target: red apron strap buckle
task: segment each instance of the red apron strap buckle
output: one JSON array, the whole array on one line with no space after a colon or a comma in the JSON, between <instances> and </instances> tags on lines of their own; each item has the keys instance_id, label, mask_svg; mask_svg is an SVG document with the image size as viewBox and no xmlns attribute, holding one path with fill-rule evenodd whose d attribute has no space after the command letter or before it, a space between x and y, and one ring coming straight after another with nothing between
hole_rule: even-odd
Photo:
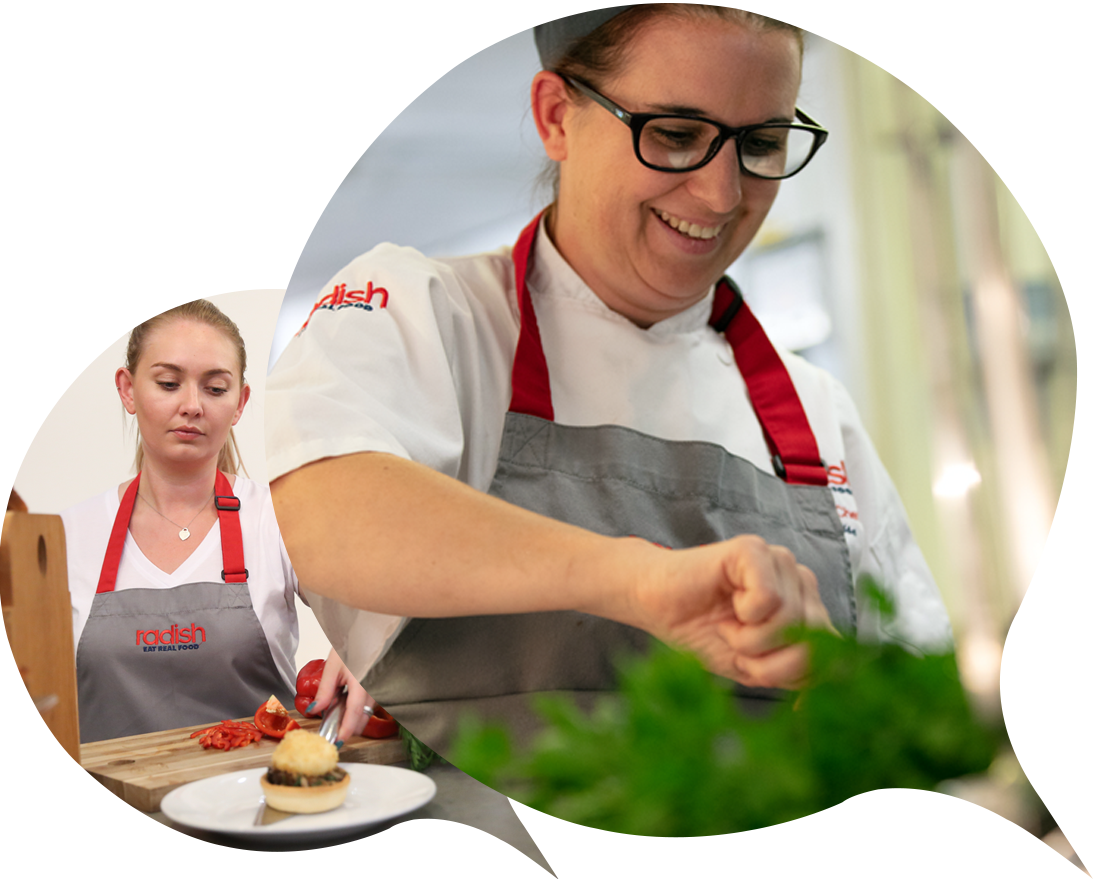
<instances>
[{"instance_id":1,"label":"red apron strap buckle","mask_svg":"<svg viewBox=\"0 0 1093 881\"><path fill-rule=\"evenodd\" d=\"M218 469L215 487L215 502L220 526L223 563L222 578L226 583L245 583L250 575L245 567L241 529L239 521L240 501L234 494L226 477Z\"/></svg>"},{"instance_id":2,"label":"red apron strap buckle","mask_svg":"<svg viewBox=\"0 0 1093 881\"><path fill-rule=\"evenodd\" d=\"M240 501L233 493L232 488L226 477L218 469L214 491L214 501L220 523L223 566L222 579L227 583L245 583L250 575L245 567L241 529L239 522ZM115 585L129 524L137 496L141 476L139 472L123 495L112 529L102 567L96 593L113 592Z\"/></svg>"},{"instance_id":3,"label":"red apron strap buckle","mask_svg":"<svg viewBox=\"0 0 1093 881\"><path fill-rule=\"evenodd\" d=\"M240 500L233 495L214 495L214 504L218 511L233 511L238 512L240 509Z\"/></svg>"}]
</instances>

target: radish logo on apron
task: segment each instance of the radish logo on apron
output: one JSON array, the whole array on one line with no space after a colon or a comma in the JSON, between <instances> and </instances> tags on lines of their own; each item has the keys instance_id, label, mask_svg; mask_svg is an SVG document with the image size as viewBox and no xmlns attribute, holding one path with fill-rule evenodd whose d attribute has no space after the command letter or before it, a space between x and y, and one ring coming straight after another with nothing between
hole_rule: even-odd
<instances>
[{"instance_id":1,"label":"radish logo on apron","mask_svg":"<svg viewBox=\"0 0 1093 881\"><path fill-rule=\"evenodd\" d=\"M136 645L143 647L144 651L167 651L196 649L200 648L197 638L199 633L202 643L206 641L206 629L191 621L189 627L181 628L176 624L172 624L170 628L160 631L153 629L136 631Z\"/></svg>"},{"instance_id":2,"label":"radish logo on apron","mask_svg":"<svg viewBox=\"0 0 1093 881\"><path fill-rule=\"evenodd\" d=\"M239 518L241 505L226 477L218 471L214 487L223 563L220 582L200 582L168 588L114 588L140 479L139 473L123 495L108 544L95 597L77 649L77 676L81 743L250 716L272 694L290 704L293 696L280 674L250 599Z\"/></svg>"}]
</instances>

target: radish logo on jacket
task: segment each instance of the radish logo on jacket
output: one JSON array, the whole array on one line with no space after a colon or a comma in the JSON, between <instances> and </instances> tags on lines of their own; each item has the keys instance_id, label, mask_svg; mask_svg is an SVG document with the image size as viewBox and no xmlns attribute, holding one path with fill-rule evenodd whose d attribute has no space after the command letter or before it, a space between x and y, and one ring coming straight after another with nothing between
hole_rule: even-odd
<instances>
[{"instance_id":1,"label":"radish logo on jacket","mask_svg":"<svg viewBox=\"0 0 1093 881\"><path fill-rule=\"evenodd\" d=\"M306 328L315 312L321 309L335 311L345 308L356 308L371 312L375 308L372 303L374 298L379 297L378 308L386 310L389 295L386 289L381 287L374 287L370 280L364 290L348 291L345 283L335 285L332 292L320 298L313 307L307 319L301 327L299 332Z\"/></svg>"},{"instance_id":2,"label":"radish logo on jacket","mask_svg":"<svg viewBox=\"0 0 1093 881\"><path fill-rule=\"evenodd\" d=\"M834 497L837 514L843 526L844 533L856 536L859 524L859 515L844 461L840 461L839 465L827 466L828 486Z\"/></svg>"},{"instance_id":3,"label":"radish logo on jacket","mask_svg":"<svg viewBox=\"0 0 1093 881\"><path fill-rule=\"evenodd\" d=\"M168 628L160 630L154 629L136 630L135 644L145 652L195 650L199 649L207 638L205 628L192 622L188 627L173 624Z\"/></svg>"}]
</instances>

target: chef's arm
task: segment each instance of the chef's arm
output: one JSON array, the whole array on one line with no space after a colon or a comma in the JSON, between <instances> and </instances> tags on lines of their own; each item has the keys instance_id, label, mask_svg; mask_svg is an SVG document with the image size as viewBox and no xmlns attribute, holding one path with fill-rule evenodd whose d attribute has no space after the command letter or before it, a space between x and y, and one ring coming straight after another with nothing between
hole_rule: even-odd
<instances>
[{"instance_id":1,"label":"chef's arm","mask_svg":"<svg viewBox=\"0 0 1093 881\"><path fill-rule=\"evenodd\" d=\"M296 573L306 588L354 607L406 617L448 617L560 610L579 610L635 626L699 654L711 669L747 684L792 685L807 672L805 647L786 643L782 631L800 620L830 627L811 572L797 565L790 553L749 535L687 551L668 551L638 538L609 538L525 510L478 491L426 467L388 454L370 452L317 461L279 478L271 485L278 522Z\"/></svg>"}]
</instances>

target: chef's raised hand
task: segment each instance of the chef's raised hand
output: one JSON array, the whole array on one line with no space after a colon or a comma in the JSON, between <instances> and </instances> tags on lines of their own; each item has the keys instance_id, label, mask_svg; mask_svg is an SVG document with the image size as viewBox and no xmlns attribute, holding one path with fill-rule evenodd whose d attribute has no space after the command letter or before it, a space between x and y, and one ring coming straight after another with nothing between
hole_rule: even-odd
<instances>
[{"instance_id":1,"label":"chef's raised hand","mask_svg":"<svg viewBox=\"0 0 1093 881\"><path fill-rule=\"evenodd\" d=\"M797 563L790 550L768 544L756 536L741 536L731 540L690 550L660 552L656 565L649 568L649 576L635 589L635 601L640 615L638 624L667 642L695 652L711 670L749 686L799 688L808 677L808 646L790 641L786 630L801 622L808 627L834 629L820 597L814 573Z\"/></svg>"}]
</instances>

